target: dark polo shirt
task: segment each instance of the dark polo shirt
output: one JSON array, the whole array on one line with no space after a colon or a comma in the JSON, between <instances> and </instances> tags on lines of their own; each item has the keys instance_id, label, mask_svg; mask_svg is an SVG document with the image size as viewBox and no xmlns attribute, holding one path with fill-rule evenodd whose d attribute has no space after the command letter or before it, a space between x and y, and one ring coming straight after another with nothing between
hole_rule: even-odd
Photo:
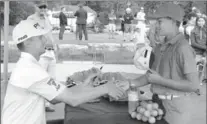
<instances>
[{"instance_id":1,"label":"dark polo shirt","mask_svg":"<svg viewBox=\"0 0 207 124\"><path fill-rule=\"evenodd\" d=\"M132 24L132 20L134 19L133 15L131 13L129 14L126 13L124 16L124 23L127 24Z\"/></svg>"},{"instance_id":2,"label":"dark polo shirt","mask_svg":"<svg viewBox=\"0 0 207 124\"><path fill-rule=\"evenodd\" d=\"M167 41L167 42L163 44L159 44L155 49L154 54L155 52L155 60L152 66L152 69L156 70L161 76L165 78L179 81L180 80L184 80L186 79L185 74L193 73L197 73L195 57L195 55L194 51L187 41L182 33L179 33L177 36L170 41ZM183 92L171 89L170 88L155 84L152 84L151 86L151 90L154 94L155 93L162 95L167 95L171 94L178 95L182 95L185 93Z\"/></svg>"},{"instance_id":3,"label":"dark polo shirt","mask_svg":"<svg viewBox=\"0 0 207 124\"><path fill-rule=\"evenodd\" d=\"M196 27L196 28L193 29L191 33L191 44L194 49L196 53L196 54L201 55L203 55L206 51L206 47L207 43L206 39L207 41L207 35L206 37L207 32L206 28L204 28L200 29Z\"/></svg>"}]
</instances>

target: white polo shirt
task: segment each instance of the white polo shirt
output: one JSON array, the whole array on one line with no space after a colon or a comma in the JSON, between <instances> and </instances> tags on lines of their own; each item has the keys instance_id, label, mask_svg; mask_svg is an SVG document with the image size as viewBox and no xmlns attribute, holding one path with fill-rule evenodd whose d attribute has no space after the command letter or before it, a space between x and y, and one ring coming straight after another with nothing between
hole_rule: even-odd
<instances>
[{"instance_id":1,"label":"white polo shirt","mask_svg":"<svg viewBox=\"0 0 207 124\"><path fill-rule=\"evenodd\" d=\"M144 21L145 19L145 13L143 12L138 12L137 15L137 19Z\"/></svg>"},{"instance_id":2,"label":"white polo shirt","mask_svg":"<svg viewBox=\"0 0 207 124\"><path fill-rule=\"evenodd\" d=\"M12 72L11 77L9 81L5 98L3 107L2 116L2 124L46 124L45 107L45 99L49 100L50 101L52 100L62 92L66 87L62 84L58 82L54 82L46 71L42 68L38 62L31 54L22 52L19 60L16 65L15 69Z\"/></svg>"}]
</instances>

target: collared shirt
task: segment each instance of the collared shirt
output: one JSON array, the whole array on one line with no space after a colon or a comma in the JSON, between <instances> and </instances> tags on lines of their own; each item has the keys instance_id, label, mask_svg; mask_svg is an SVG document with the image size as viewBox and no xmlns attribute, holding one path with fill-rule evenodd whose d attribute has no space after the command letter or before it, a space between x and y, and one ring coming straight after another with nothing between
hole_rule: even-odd
<instances>
[{"instance_id":1,"label":"collared shirt","mask_svg":"<svg viewBox=\"0 0 207 124\"><path fill-rule=\"evenodd\" d=\"M196 53L196 54L203 55L206 50L207 41L206 41L207 39L206 34L207 32L205 27L203 28L199 28L197 27L193 29L191 35L191 42L192 46L194 49ZM204 47L202 48L204 49L201 49L195 45L193 44L197 44Z\"/></svg>"},{"instance_id":2,"label":"collared shirt","mask_svg":"<svg viewBox=\"0 0 207 124\"><path fill-rule=\"evenodd\" d=\"M177 36L170 41L167 42L163 44L159 44L155 49L155 60L152 66L152 69L156 70L161 76L165 78L179 81L182 80L186 80L185 74L193 73L197 73L195 58L195 54L192 48L187 41L182 33L179 33ZM185 93L184 92L176 90L171 89L167 87L155 84L151 85L151 91L158 94L165 95L173 94L176 95L182 95Z\"/></svg>"},{"instance_id":3,"label":"collared shirt","mask_svg":"<svg viewBox=\"0 0 207 124\"><path fill-rule=\"evenodd\" d=\"M131 13L129 14L126 13L124 16L124 23L127 24L132 24L132 20L134 19L133 15Z\"/></svg>"},{"instance_id":4,"label":"collared shirt","mask_svg":"<svg viewBox=\"0 0 207 124\"><path fill-rule=\"evenodd\" d=\"M12 72L11 77L9 81L3 107L2 116L2 123L5 124L46 124L45 107L45 98L49 101L53 100L53 99L61 93L65 88L65 86L59 82L55 82L49 75L40 65L38 62L31 54L22 52L19 60L16 65L16 66Z\"/></svg>"},{"instance_id":5,"label":"collared shirt","mask_svg":"<svg viewBox=\"0 0 207 124\"><path fill-rule=\"evenodd\" d=\"M137 19L140 20L144 21L145 19L145 13L143 12L138 12L137 15Z\"/></svg>"},{"instance_id":6,"label":"collared shirt","mask_svg":"<svg viewBox=\"0 0 207 124\"><path fill-rule=\"evenodd\" d=\"M59 17L59 22L60 26L67 26L68 24L67 23L67 19L66 15L62 12L60 12Z\"/></svg>"},{"instance_id":7,"label":"collared shirt","mask_svg":"<svg viewBox=\"0 0 207 124\"><path fill-rule=\"evenodd\" d=\"M111 24L115 24L116 19L116 15L114 14L109 14L108 18L109 16L109 23Z\"/></svg>"},{"instance_id":8,"label":"collared shirt","mask_svg":"<svg viewBox=\"0 0 207 124\"><path fill-rule=\"evenodd\" d=\"M75 16L77 16L76 24L87 24L87 17L88 19L87 11L85 9L81 8L82 9L77 10L74 15Z\"/></svg>"}]
</instances>

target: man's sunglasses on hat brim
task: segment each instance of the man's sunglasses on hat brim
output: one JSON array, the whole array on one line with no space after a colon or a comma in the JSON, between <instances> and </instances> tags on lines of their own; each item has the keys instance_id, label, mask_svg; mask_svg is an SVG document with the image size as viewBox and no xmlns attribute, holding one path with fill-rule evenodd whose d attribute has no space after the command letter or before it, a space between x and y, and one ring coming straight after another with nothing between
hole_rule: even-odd
<instances>
[{"instance_id":1,"label":"man's sunglasses on hat brim","mask_svg":"<svg viewBox=\"0 0 207 124\"><path fill-rule=\"evenodd\" d=\"M39 9L46 9L47 7L47 5L43 5L39 6Z\"/></svg>"}]
</instances>

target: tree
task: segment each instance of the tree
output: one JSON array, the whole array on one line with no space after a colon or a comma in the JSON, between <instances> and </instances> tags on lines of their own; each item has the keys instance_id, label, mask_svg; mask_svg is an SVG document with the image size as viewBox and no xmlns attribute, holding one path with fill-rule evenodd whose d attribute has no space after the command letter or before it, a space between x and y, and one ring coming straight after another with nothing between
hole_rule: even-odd
<instances>
[{"instance_id":1,"label":"tree","mask_svg":"<svg viewBox=\"0 0 207 124\"><path fill-rule=\"evenodd\" d=\"M33 14L35 9L34 8L34 3L32 2L23 2L11 1L10 4L9 19L9 23L10 25L14 25L18 23L22 20L26 19L29 15ZM4 8L4 2L0 2L0 8ZM4 13L1 13L2 16L4 16ZM3 19L0 20L3 21ZM2 26L2 23L1 24Z\"/></svg>"}]
</instances>

